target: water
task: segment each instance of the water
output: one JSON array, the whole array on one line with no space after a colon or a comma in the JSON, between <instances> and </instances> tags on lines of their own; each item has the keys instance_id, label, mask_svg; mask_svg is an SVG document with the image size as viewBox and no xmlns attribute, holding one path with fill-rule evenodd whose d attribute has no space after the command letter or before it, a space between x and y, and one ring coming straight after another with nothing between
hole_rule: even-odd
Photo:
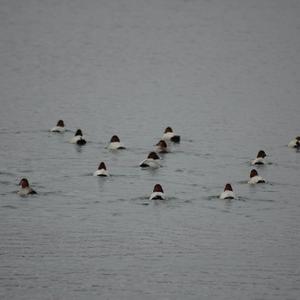
<instances>
[{"instance_id":1,"label":"water","mask_svg":"<svg viewBox=\"0 0 300 300\"><path fill-rule=\"evenodd\" d=\"M5 299L266 299L300 299L299 176L300 154L286 147L287 143L299 133L300 102L299 97L300 3L296 1L193 0L105 1L30 1L2 0L0 8L0 77L0 154L0 298ZM138 165L154 147L166 126L171 126L183 139L162 161L163 167L156 171L141 170ZM260 149L267 151L269 164L258 169L259 173L268 180L266 185L250 187L246 184L251 167L249 163ZM23 198L16 195L19 179L26 176L39 195ZM116 153L109 152L105 147L113 134L117 134L129 149ZM80 148L67 143L78 127L88 136L89 143ZM155 183L161 183L167 195L167 201L149 202L148 198ZM231 182L238 196L237 200L225 201L217 199L226 182ZM101 160L106 162L112 177L95 179L92 175ZM62 117L69 131L61 135L47 132Z\"/></svg>"}]
</instances>

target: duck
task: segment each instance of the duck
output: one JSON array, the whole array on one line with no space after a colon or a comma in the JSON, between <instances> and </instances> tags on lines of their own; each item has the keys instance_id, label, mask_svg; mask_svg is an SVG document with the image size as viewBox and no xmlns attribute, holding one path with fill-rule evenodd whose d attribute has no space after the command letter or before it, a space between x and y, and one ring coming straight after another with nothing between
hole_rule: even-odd
<instances>
[{"instance_id":1,"label":"duck","mask_svg":"<svg viewBox=\"0 0 300 300\"><path fill-rule=\"evenodd\" d=\"M299 145L300 141L300 136L298 136L296 137L289 142L288 145L289 148L295 148L300 147L296 145Z\"/></svg>"},{"instance_id":2,"label":"duck","mask_svg":"<svg viewBox=\"0 0 300 300\"><path fill-rule=\"evenodd\" d=\"M34 194L37 194L37 192L31 188L27 179L28 178L22 178L19 183L19 184L21 187L19 191L18 192L19 195L22 196Z\"/></svg>"},{"instance_id":3,"label":"duck","mask_svg":"<svg viewBox=\"0 0 300 300\"><path fill-rule=\"evenodd\" d=\"M264 150L260 150L257 155L256 159L255 159L250 163L253 165L264 165L265 163L264 157L265 158L267 156Z\"/></svg>"},{"instance_id":4,"label":"duck","mask_svg":"<svg viewBox=\"0 0 300 300\"><path fill-rule=\"evenodd\" d=\"M83 135L81 129L77 129L77 130L74 136L70 141L70 143L80 145L84 145L86 144L86 140Z\"/></svg>"},{"instance_id":5,"label":"duck","mask_svg":"<svg viewBox=\"0 0 300 300\"><path fill-rule=\"evenodd\" d=\"M100 176L105 177L109 176L109 174L107 170L107 168L104 162L101 162L99 165L98 169L95 171L93 175L96 176Z\"/></svg>"},{"instance_id":6,"label":"duck","mask_svg":"<svg viewBox=\"0 0 300 300\"><path fill-rule=\"evenodd\" d=\"M121 143L119 137L117 135L113 135L111 138L109 145L107 147L108 149L113 150L119 150L126 149L123 143Z\"/></svg>"},{"instance_id":7,"label":"duck","mask_svg":"<svg viewBox=\"0 0 300 300\"><path fill-rule=\"evenodd\" d=\"M180 143L180 137L179 135L175 135L172 128L168 126L167 128L166 126L164 133L162 137L162 140L170 141L174 143Z\"/></svg>"},{"instance_id":8,"label":"duck","mask_svg":"<svg viewBox=\"0 0 300 300\"><path fill-rule=\"evenodd\" d=\"M252 169L250 173L250 178L248 182L250 184L265 183L265 181L259 174L258 176L258 172L254 169Z\"/></svg>"},{"instance_id":9,"label":"duck","mask_svg":"<svg viewBox=\"0 0 300 300\"><path fill-rule=\"evenodd\" d=\"M56 125L56 126L49 130L52 132L62 133L65 132L65 127L64 122L63 120L59 120Z\"/></svg>"},{"instance_id":10,"label":"duck","mask_svg":"<svg viewBox=\"0 0 300 300\"><path fill-rule=\"evenodd\" d=\"M230 183L227 183L225 186L224 191L221 193L220 198L221 199L234 199L235 197L235 195L233 191L232 187Z\"/></svg>"},{"instance_id":11,"label":"duck","mask_svg":"<svg viewBox=\"0 0 300 300\"><path fill-rule=\"evenodd\" d=\"M153 189L153 191L151 195L150 196L149 200L165 200L165 195L161 185L160 184L156 184Z\"/></svg>"},{"instance_id":12,"label":"duck","mask_svg":"<svg viewBox=\"0 0 300 300\"><path fill-rule=\"evenodd\" d=\"M168 145L165 140L160 140L156 145L156 151L159 153L166 153L170 152L169 146Z\"/></svg>"},{"instance_id":13,"label":"duck","mask_svg":"<svg viewBox=\"0 0 300 300\"><path fill-rule=\"evenodd\" d=\"M147 159L143 160L140 164L139 166L143 168L159 168L160 166L160 162L159 162L161 158L160 158L156 152L153 151L148 154Z\"/></svg>"}]
</instances>

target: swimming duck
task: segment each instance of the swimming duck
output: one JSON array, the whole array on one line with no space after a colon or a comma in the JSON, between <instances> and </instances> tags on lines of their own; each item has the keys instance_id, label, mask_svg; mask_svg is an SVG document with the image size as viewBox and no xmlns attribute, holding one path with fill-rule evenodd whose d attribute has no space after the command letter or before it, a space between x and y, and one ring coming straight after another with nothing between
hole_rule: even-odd
<instances>
[{"instance_id":1,"label":"swimming duck","mask_svg":"<svg viewBox=\"0 0 300 300\"><path fill-rule=\"evenodd\" d=\"M171 150L169 150L169 146L167 144L165 140L160 140L156 145L156 151L159 153L167 153Z\"/></svg>"},{"instance_id":2,"label":"swimming duck","mask_svg":"<svg viewBox=\"0 0 300 300\"><path fill-rule=\"evenodd\" d=\"M94 176L100 176L104 177L109 176L109 174L107 170L106 166L104 162L101 162L99 165L98 170L97 170L94 172Z\"/></svg>"},{"instance_id":3,"label":"swimming duck","mask_svg":"<svg viewBox=\"0 0 300 300\"><path fill-rule=\"evenodd\" d=\"M152 194L150 196L149 200L163 200L165 199L165 195L163 190L160 184L156 184L154 187Z\"/></svg>"},{"instance_id":4,"label":"swimming duck","mask_svg":"<svg viewBox=\"0 0 300 300\"><path fill-rule=\"evenodd\" d=\"M121 143L119 137L117 135L113 135L111 138L109 145L106 147L111 150L126 149L124 145L124 144Z\"/></svg>"},{"instance_id":5,"label":"swimming duck","mask_svg":"<svg viewBox=\"0 0 300 300\"><path fill-rule=\"evenodd\" d=\"M167 127L164 132L163 137L162 135L162 140L171 141L175 143L180 143L180 137L179 135L175 135L172 128L171 127Z\"/></svg>"},{"instance_id":6,"label":"swimming duck","mask_svg":"<svg viewBox=\"0 0 300 300\"><path fill-rule=\"evenodd\" d=\"M71 143L79 145L84 145L86 144L86 140L83 136L81 129L78 129L75 134L73 138L70 140L70 144Z\"/></svg>"},{"instance_id":7,"label":"swimming duck","mask_svg":"<svg viewBox=\"0 0 300 300\"><path fill-rule=\"evenodd\" d=\"M235 197L235 195L232 188L231 184L227 183L225 186L224 191L221 193L220 198L221 199L234 199Z\"/></svg>"},{"instance_id":8,"label":"swimming duck","mask_svg":"<svg viewBox=\"0 0 300 300\"><path fill-rule=\"evenodd\" d=\"M160 158L156 152L152 151L153 152L150 152L147 158L140 163L140 167L145 168L159 168L160 166Z\"/></svg>"},{"instance_id":9,"label":"swimming duck","mask_svg":"<svg viewBox=\"0 0 300 300\"><path fill-rule=\"evenodd\" d=\"M19 191L18 192L19 195L23 196L33 194L37 194L37 192L30 187L29 184L28 180L26 178L22 178L20 182L19 183L19 184L21 187Z\"/></svg>"},{"instance_id":10,"label":"swimming duck","mask_svg":"<svg viewBox=\"0 0 300 300\"><path fill-rule=\"evenodd\" d=\"M62 133L65 132L64 122L63 120L59 120L56 125L56 126L49 130L52 132Z\"/></svg>"},{"instance_id":11,"label":"swimming duck","mask_svg":"<svg viewBox=\"0 0 300 300\"><path fill-rule=\"evenodd\" d=\"M293 140L292 140L289 142L288 147L293 148L297 148L297 144L299 144L300 142L300 136L295 137Z\"/></svg>"},{"instance_id":12,"label":"swimming duck","mask_svg":"<svg viewBox=\"0 0 300 300\"><path fill-rule=\"evenodd\" d=\"M266 155L265 151L261 150L260 150L257 155L256 159L255 159L250 163L253 165L263 165L265 164L265 160L263 159L267 156Z\"/></svg>"},{"instance_id":13,"label":"swimming duck","mask_svg":"<svg viewBox=\"0 0 300 300\"><path fill-rule=\"evenodd\" d=\"M252 169L250 173L250 180L247 182L250 184L265 183L265 181L262 177L258 175L258 172L254 169Z\"/></svg>"}]
</instances>

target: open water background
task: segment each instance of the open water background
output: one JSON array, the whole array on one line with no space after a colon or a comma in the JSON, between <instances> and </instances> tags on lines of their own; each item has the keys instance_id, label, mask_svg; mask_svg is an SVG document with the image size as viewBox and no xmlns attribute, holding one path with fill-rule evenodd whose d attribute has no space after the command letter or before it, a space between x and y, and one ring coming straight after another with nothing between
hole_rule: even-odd
<instances>
[{"instance_id":1,"label":"open water background","mask_svg":"<svg viewBox=\"0 0 300 300\"><path fill-rule=\"evenodd\" d=\"M296 0L184 0L116 0L108 1L0 0L0 7L0 244L0 299L187 299L300 299L300 209L299 188L300 154L286 146L291 139L300 134L299 120L300 110L300 2ZM154 171L142 170L137 166L154 147L167 125L183 138L181 144L172 148L172 153L163 156L162 168ZM260 149L267 151L269 164L258 169L268 184L251 187L247 185L251 161ZM18 181L26 176L39 195L24 198L16 195ZM118 134L127 147L125 151L113 153L104 148L113 134ZM78 127L88 136L89 143L80 148L67 143ZM217 199L226 182L231 182L238 196L236 200L224 201ZM155 183L161 183L167 196L167 201L148 201L149 196ZM112 177L98 178L91 176L101 160L106 162ZM61 135L48 132L61 117L69 131Z\"/></svg>"}]
</instances>

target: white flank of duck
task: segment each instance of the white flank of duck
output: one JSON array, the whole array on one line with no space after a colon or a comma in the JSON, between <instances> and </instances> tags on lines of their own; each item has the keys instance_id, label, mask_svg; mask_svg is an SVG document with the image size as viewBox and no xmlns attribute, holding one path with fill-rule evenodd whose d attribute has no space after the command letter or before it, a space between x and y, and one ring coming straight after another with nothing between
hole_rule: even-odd
<instances>
[{"instance_id":1,"label":"white flank of duck","mask_svg":"<svg viewBox=\"0 0 300 300\"><path fill-rule=\"evenodd\" d=\"M252 169L250 173L250 178L248 182L250 184L265 183L265 181L262 177L258 175L258 172L254 169Z\"/></svg>"},{"instance_id":2,"label":"white flank of duck","mask_svg":"<svg viewBox=\"0 0 300 300\"><path fill-rule=\"evenodd\" d=\"M81 129L78 129L75 134L73 138L70 141L70 143L79 145L83 145L86 144L86 140L82 133Z\"/></svg>"},{"instance_id":3,"label":"white flank of duck","mask_svg":"<svg viewBox=\"0 0 300 300\"><path fill-rule=\"evenodd\" d=\"M64 122L63 120L59 120L57 123L57 125L51 129L49 130L52 132L62 133L65 132L65 127Z\"/></svg>"},{"instance_id":4,"label":"white flank of duck","mask_svg":"<svg viewBox=\"0 0 300 300\"><path fill-rule=\"evenodd\" d=\"M161 159L156 152L152 151L153 152L150 152L147 158L140 163L140 167L145 168L159 168L160 166L160 159Z\"/></svg>"},{"instance_id":5,"label":"white flank of duck","mask_svg":"<svg viewBox=\"0 0 300 300\"><path fill-rule=\"evenodd\" d=\"M263 165L267 162L265 162L265 157L267 156L265 152L266 151L260 150L257 155L257 157L250 163L253 165Z\"/></svg>"}]
</instances>

